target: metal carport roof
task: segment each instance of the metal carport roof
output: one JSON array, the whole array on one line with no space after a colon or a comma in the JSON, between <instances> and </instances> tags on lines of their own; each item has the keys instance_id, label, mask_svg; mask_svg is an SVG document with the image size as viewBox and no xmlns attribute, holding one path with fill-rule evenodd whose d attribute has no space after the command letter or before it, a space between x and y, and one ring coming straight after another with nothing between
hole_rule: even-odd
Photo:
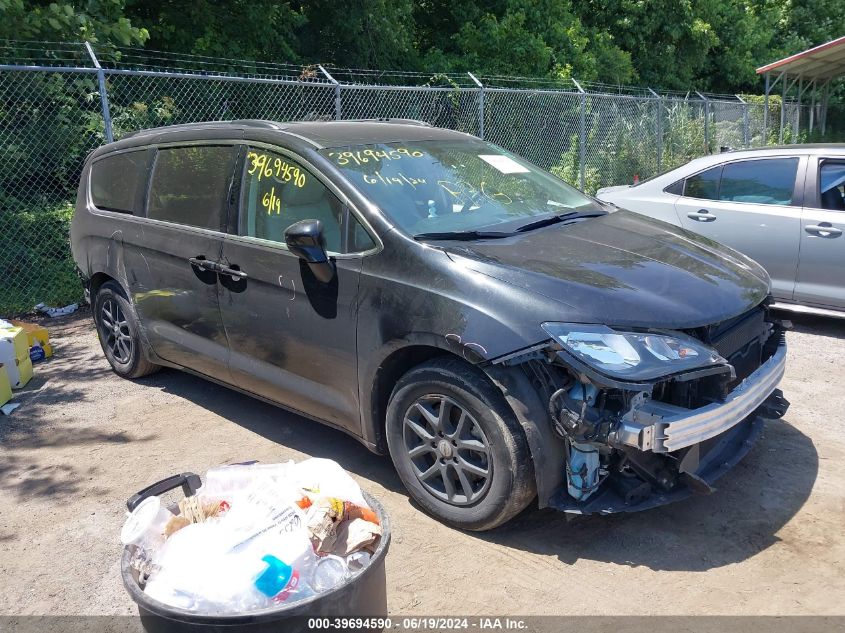
<instances>
[{"instance_id":1,"label":"metal carport roof","mask_svg":"<svg viewBox=\"0 0 845 633\"><path fill-rule=\"evenodd\" d=\"M777 82L781 82L782 104L787 104L788 92L797 86L797 105L795 109L796 129L800 127L801 102L805 92L809 91L809 129L811 134L817 117L823 134L825 133L828 101L831 81L845 74L845 36L844 36L763 66L756 70L757 74L765 76L765 102L763 122L764 138L768 127L769 97ZM783 142L787 108L782 106L780 110L780 142Z\"/></svg>"},{"instance_id":2,"label":"metal carport roof","mask_svg":"<svg viewBox=\"0 0 845 633\"><path fill-rule=\"evenodd\" d=\"M791 75L799 75L807 79L830 79L845 74L845 36L771 63L757 69L757 74L764 74L774 71L787 73Z\"/></svg>"}]
</instances>

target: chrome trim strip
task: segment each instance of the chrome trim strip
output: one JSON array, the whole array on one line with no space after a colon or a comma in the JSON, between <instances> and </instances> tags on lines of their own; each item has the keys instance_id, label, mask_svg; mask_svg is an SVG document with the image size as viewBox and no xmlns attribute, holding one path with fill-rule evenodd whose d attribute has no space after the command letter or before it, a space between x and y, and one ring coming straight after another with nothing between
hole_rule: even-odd
<instances>
[{"instance_id":1,"label":"chrome trim strip","mask_svg":"<svg viewBox=\"0 0 845 633\"><path fill-rule=\"evenodd\" d=\"M669 452L699 443L723 432L737 424L755 411L772 393L782 378L785 370L786 348L785 343L780 345L776 353L734 389L723 403L714 403L689 412L672 416L655 423L653 452Z\"/></svg>"}]
</instances>

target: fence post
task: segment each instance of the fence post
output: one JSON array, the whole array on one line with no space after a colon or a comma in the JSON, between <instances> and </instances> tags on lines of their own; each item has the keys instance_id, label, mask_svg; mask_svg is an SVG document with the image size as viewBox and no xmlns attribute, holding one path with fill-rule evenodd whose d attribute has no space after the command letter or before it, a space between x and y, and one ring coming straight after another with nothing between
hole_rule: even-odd
<instances>
[{"instance_id":1,"label":"fence post","mask_svg":"<svg viewBox=\"0 0 845 633\"><path fill-rule=\"evenodd\" d=\"M649 92L653 95L656 100L657 111L656 122L656 169L658 174L662 172L662 152L663 130L663 106L662 97L656 92L650 88L648 88Z\"/></svg>"},{"instance_id":2,"label":"fence post","mask_svg":"<svg viewBox=\"0 0 845 633\"><path fill-rule=\"evenodd\" d=\"M749 129L749 119L748 104L739 94L735 94L736 98L743 104L743 144L746 148L750 146Z\"/></svg>"},{"instance_id":3,"label":"fence post","mask_svg":"<svg viewBox=\"0 0 845 633\"><path fill-rule=\"evenodd\" d=\"M786 121L785 117L786 115L786 107L787 87L788 75L781 73L782 83L782 95L780 119L779 144L783 144L784 136L784 129Z\"/></svg>"},{"instance_id":4,"label":"fence post","mask_svg":"<svg viewBox=\"0 0 845 633\"><path fill-rule=\"evenodd\" d=\"M572 78L573 83L577 88L580 94L579 132L579 188L584 191L585 185L586 155L586 93L576 80Z\"/></svg>"},{"instance_id":5,"label":"fence post","mask_svg":"<svg viewBox=\"0 0 845 633\"><path fill-rule=\"evenodd\" d=\"M319 69L334 86L334 96L335 118L337 120L341 120L342 116L341 91L340 85L326 69L321 64L316 65Z\"/></svg>"},{"instance_id":6,"label":"fence post","mask_svg":"<svg viewBox=\"0 0 845 633\"><path fill-rule=\"evenodd\" d=\"M479 95L478 116L478 121L479 137L484 140L485 137L485 129L484 125L485 115L485 91L483 85L472 72L467 72L468 75L476 85L478 88Z\"/></svg>"},{"instance_id":7,"label":"fence post","mask_svg":"<svg viewBox=\"0 0 845 633\"><path fill-rule=\"evenodd\" d=\"M101 102L101 106L104 123L104 129L107 142L113 142L113 136L112 123L105 82L105 74L89 42L86 41L84 44L89 55L97 71L98 84Z\"/></svg>"},{"instance_id":8,"label":"fence post","mask_svg":"<svg viewBox=\"0 0 845 633\"><path fill-rule=\"evenodd\" d=\"M703 94L698 91L695 91L704 103L704 137L705 153L710 155L709 123L710 102Z\"/></svg>"},{"instance_id":9,"label":"fence post","mask_svg":"<svg viewBox=\"0 0 845 633\"><path fill-rule=\"evenodd\" d=\"M761 146L766 146L768 143L767 131L768 123L770 86L770 75L767 71L765 75L764 102L763 120L762 141Z\"/></svg>"}]
</instances>

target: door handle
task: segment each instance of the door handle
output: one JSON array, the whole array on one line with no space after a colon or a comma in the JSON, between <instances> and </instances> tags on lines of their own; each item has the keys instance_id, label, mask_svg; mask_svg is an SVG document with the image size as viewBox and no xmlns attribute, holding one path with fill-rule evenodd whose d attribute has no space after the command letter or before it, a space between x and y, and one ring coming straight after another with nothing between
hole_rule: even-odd
<instances>
[{"instance_id":1,"label":"door handle","mask_svg":"<svg viewBox=\"0 0 845 633\"><path fill-rule=\"evenodd\" d=\"M208 260L203 256L198 256L196 257L192 257L188 259L189 263L193 266L200 268L204 270L213 270L216 263Z\"/></svg>"},{"instance_id":2,"label":"door handle","mask_svg":"<svg viewBox=\"0 0 845 633\"><path fill-rule=\"evenodd\" d=\"M701 222L711 222L716 220L718 216L716 216L705 209L702 209L696 212L688 212L687 215L688 218Z\"/></svg>"},{"instance_id":3,"label":"door handle","mask_svg":"<svg viewBox=\"0 0 845 633\"><path fill-rule=\"evenodd\" d=\"M816 225L807 225L803 228L806 232L823 237L833 238L842 235L842 230L835 227L829 222L823 222Z\"/></svg>"},{"instance_id":4,"label":"door handle","mask_svg":"<svg viewBox=\"0 0 845 633\"><path fill-rule=\"evenodd\" d=\"M231 277L234 279L248 279L248 274L236 268L229 267L218 263L216 269L217 272L222 275L226 275Z\"/></svg>"},{"instance_id":5,"label":"door handle","mask_svg":"<svg viewBox=\"0 0 845 633\"><path fill-rule=\"evenodd\" d=\"M218 262L208 260L203 256L202 256L188 258L189 263L193 266L220 274L229 276L235 279L245 279L249 276L239 269L226 266Z\"/></svg>"}]
</instances>

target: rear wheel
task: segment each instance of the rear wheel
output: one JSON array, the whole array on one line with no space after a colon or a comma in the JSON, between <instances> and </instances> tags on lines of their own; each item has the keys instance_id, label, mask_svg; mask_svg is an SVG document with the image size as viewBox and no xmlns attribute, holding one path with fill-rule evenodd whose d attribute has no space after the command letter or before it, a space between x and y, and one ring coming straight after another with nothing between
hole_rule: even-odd
<instances>
[{"instance_id":1,"label":"rear wheel","mask_svg":"<svg viewBox=\"0 0 845 633\"><path fill-rule=\"evenodd\" d=\"M426 512L455 527L472 530L486 530L500 525L525 508L535 495L533 470L525 436L501 393L480 370L458 359L444 358L427 362L409 371L396 385L387 410L387 436L390 454L399 475L411 495Z\"/></svg>"},{"instance_id":2,"label":"rear wheel","mask_svg":"<svg viewBox=\"0 0 845 633\"><path fill-rule=\"evenodd\" d=\"M102 285L95 296L94 305L94 318L100 342L105 355L115 373L125 378L136 378L156 372L160 367L148 361L145 356L144 343L140 336L138 322L120 286L116 282L110 281Z\"/></svg>"}]
</instances>

